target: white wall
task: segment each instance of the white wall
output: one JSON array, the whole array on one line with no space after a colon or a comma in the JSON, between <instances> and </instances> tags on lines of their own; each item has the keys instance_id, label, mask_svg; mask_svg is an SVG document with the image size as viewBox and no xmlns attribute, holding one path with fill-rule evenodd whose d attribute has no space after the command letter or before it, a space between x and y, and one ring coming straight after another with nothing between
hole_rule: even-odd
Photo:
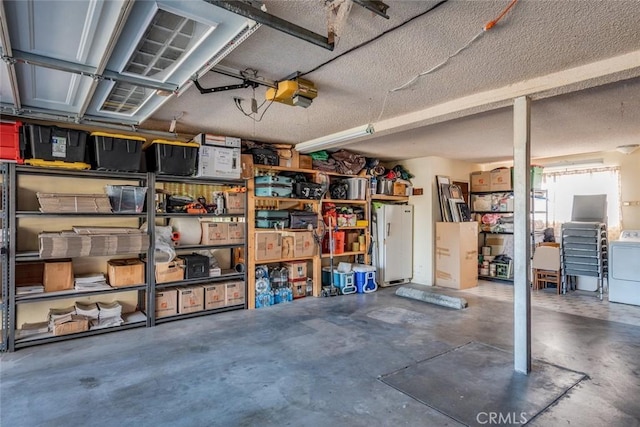
<instances>
[{"instance_id":1,"label":"white wall","mask_svg":"<svg viewBox=\"0 0 640 427\"><path fill-rule=\"evenodd\" d=\"M430 286L434 285L435 259L435 223L441 220L439 204L435 181L436 175L448 176L451 180L469 182L469 176L472 171L481 170L479 165L462 161L445 159L440 157L425 157L398 162L416 177L411 180L414 188L423 188L423 195L410 197L408 202L414 206L414 231L413 254L413 282Z\"/></svg>"}]
</instances>

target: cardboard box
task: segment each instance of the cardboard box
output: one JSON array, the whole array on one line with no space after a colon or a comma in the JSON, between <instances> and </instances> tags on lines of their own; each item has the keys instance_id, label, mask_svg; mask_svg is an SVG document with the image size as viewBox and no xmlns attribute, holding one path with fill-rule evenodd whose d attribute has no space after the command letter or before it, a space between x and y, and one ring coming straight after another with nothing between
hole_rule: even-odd
<instances>
[{"instance_id":1,"label":"cardboard box","mask_svg":"<svg viewBox=\"0 0 640 427\"><path fill-rule=\"evenodd\" d=\"M288 281L288 286L292 289L293 297L294 299L301 298L306 296L307 278L306 277L295 280Z\"/></svg>"},{"instance_id":2,"label":"cardboard box","mask_svg":"<svg viewBox=\"0 0 640 427\"><path fill-rule=\"evenodd\" d=\"M252 154L241 154L241 178L246 180L254 178L254 169L253 158Z\"/></svg>"},{"instance_id":3,"label":"cardboard box","mask_svg":"<svg viewBox=\"0 0 640 427\"><path fill-rule=\"evenodd\" d=\"M228 223L224 222L202 222L201 225L202 229L202 233L201 244L210 245L214 245L218 244L222 245L230 243L229 240L229 227Z\"/></svg>"},{"instance_id":4,"label":"cardboard box","mask_svg":"<svg viewBox=\"0 0 640 427\"><path fill-rule=\"evenodd\" d=\"M184 260L177 258L172 261L168 263L155 263L155 271L156 283L165 283L170 282L179 281L184 279Z\"/></svg>"},{"instance_id":5,"label":"cardboard box","mask_svg":"<svg viewBox=\"0 0 640 427\"><path fill-rule=\"evenodd\" d=\"M496 256L504 253L504 237L500 236L487 236L485 240L485 246L491 246L491 255Z\"/></svg>"},{"instance_id":6,"label":"cardboard box","mask_svg":"<svg viewBox=\"0 0 640 427\"><path fill-rule=\"evenodd\" d=\"M245 239L245 223L235 222L230 222L232 223L227 223L228 227L228 243L231 244L243 243Z\"/></svg>"},{"instance_id":7,"label":"cardboard box","mask_svg":"<svg viewBox=\"0 0 640 427\"><path fill-rule=\"evenodd\" d=\"M242 281L236 281L234 282L227 282L225 285L226 289L225 294L225 305L228 306L240 305L245 303L245 283Z\"/></svg>"},{"instance_id":8,"label":"cardboard box","mask_svg":"<svg viewBox=\"0 0 640 427\"><path fill-rule=\"evenodd\" d=\"M285 259L290 258L295 258L295 235L282 235L282 245L281 258Z\"/></svg>"},{"instance_id":9,"label":"cardboard box","mask_svg":"<svg viewBox=\"0 0 640 427\"><path fill-rule=\"evenodd\" d=\"M477 286L478 274L478 224L474 222L463 222L459 223L447 222L437 222L436 227L436 271L435 284L439 286L457 289L465 289Z\"/></svg>"},{"instance_id":10,"label":"cardboard box","mask_svg":"<svg viewBox=\"0 0 640 427\"><path fill-rule=\"evenodd\" d=\"M307 261L297 261L295 262L283 263L283 267L287 268L289 272L289 280L294 281L304 279L306 280L307 276Z\"/></svg>"},{"instance_id":11,"label":"cardboard box","mask_svg":"<svg viewBox=\"0 0 640 427\"><path fill-rule=\"evenodd\" d=\"M211 284L203 286L204 292L204 309L207 310L224 307L226 303L226 285L223 283L219 283L215 284Z\"/></svg>"},{"instance_id":12,"label":"cardboard box","mask_svg":"<svg viewBox=\"0 0 640 427\"><path fill-rule=\"evenodd\" d=\"M108 261L108 276L109 284L113 287L117 287L137 285L145 283L145 265L139 258L134 258L132 259L117 259Z\"/></svg>"},{"instance_id":13,"label":"cardboard box","mask_svg":"<svg viewBox=\"0 0 640 427\"><path fill-rule=\"evenodd\" d=\"M170 316L177 314L177 289L165 289L161 290L156 290L155 305L155 317L158 318Z\"/></svg>"},{"instance_id":14,"label":"cardboard box","mask_svg":"<svg viewBox=\"0 0 640 427\"><path fill-rule=\"evenodd\" d=\"M26 263L15 263L15 283L16 287L24 286L43 285L44 269L44 262L30 262Z\"/></svg>"},{"instance_id":15,"label":"cardboard box","mask_svg":"<svg viewBox=\"0 0 640 427\"><path fill-rule=\"evenodd\" d=\"M241 173L240 148L231 148L209 145L200 145L198 152L198 162L196 176L201 177L223 178L230 179L240 179Z\"/></svg>"},{"instance_id":16,"label":"cardboard box","mask_svg":"<svg viewBox=\"0 0 640 427\"><path fill-rule=\"evenodd\" d=\"M405 196L406 194L406 184L397 182L393 182L393 195L398 196Z\"/></svg>"},{"instance_id":17,"label":"cardboard box","mask_svg":"<svg viewBox=\"0 0 640 427\"><path fill-rule=\"evenodd\" d=\"M201 286L189 286L191 287L177 288L178 314L184 314L202 311L204 308L204 288Z\"/></svg>"},{"instance_id":18,"label":"cardboard box","mask_svg":"<svg viewBox=\"0 0 640 427\"><path fill-rule=\"evenodd\" d=\"M491 191L491 177L490 172L487 171L483 172L481 171L471 172L471 192L476 192Z\"/></svg>"},{"instance_id":19,"label":"cardboard box","mask_svg":"<svg viewBox=\"0 0 640 427\"><path fill-rule=\"evenodd\" d=\"M288 158L279 156L278 160L279 158L278 166L283 167L287 167L292 168L292 158L290 157Z\"/></svg>"},{"instance_id":20,"label":"cardboard box","mask_svg":"<svg viewBox=\"0 0 640 427\"><path fill-rule=\"evenodd\" d=\"M499 168L491 171L490 172L491 191L508 191L512 190L511 175L511 168Z\"/></svg>"},{"instance_id":21,"label":"cardboard box","mask_svg":"<svg viewBox=\"0 0 640 427\"><path fill-rule=\"evenodd\" d=\"M301 257L310 257L316 254L316 248L315 241L313 236L313 232L306 231L302 232L295 232L295 244L294 255L296 258Z\"/></svg>"},{"instance_id":22,"label":"cardboard box","mask_svg":"<svg viewBox=\"0 0 640 427\"><path fill-rule=\"evenodd\" d=\"M89 330L89 320L86 316L73 315L71 316L72 320L71 321L59 324L53 326L53 335L56 336L71 334L87 331Z\"/></svg>"},{"instance_id":23,"label":"cardboard box","mask_svg":"<svg viewBox=\"0 0 640 427\"><path fill-rule=\"evenodd\" d=\"M224 193L225 197L225 206L227 214L243 214L245 211L245 203L246 193L228 191Z\"/></svg>"},{"instance_id":24,"label":"cardboard box","mask_svg":"<svg viewBox=\"0 0 640 427\"><path fill-rule=\"evenodd\" d=\"M202 145L208 145L224 147L231 148L241 148L241 138L236 137L217 135L200 133L194 137L194 141Z\"/></svg>"},{"instance_id":25,"label":"cardboard box","mask_svg":"<svg viewBox=\"0 0 640 427\"><path fill-rule=\"evenodd\" d=\"M302 169L312 169L312 157L308 155L304 155L300 154L299 157L299 168Z\"/></svg>"},{"instance_id":26,"label":"cardboard box","mask_svg":"<svg viewBox=\"0 0 640 427\"><path fill-rule=\"evenodd\" d=\"M255 260L258 261L275 260L280 258L282 253L282 237L280 232L255 232L255 246L256 250L255 255Z\"/></svg>"},{"instance_id":27,"label":"cardboard box","mask_svg":"<svg viewBox=\"0 0 640 427\"><path fill-rule=\"evenodd\" d=\"M70 290L74 288L74 283L73 266L71 260L65 260L59 261L44 262L43 283L45 292L52 292L66 290Z\"/></svg>"}]
</instances>

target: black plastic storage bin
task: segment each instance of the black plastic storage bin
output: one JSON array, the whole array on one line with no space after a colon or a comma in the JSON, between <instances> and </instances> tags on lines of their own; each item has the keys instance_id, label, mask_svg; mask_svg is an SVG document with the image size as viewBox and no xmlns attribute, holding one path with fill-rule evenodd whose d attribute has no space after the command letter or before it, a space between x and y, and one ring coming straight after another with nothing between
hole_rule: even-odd
<instances>
[{"instance_id":1,"label":"black plastic storage bin","mask_svg":"<svg viewBox=\"0 0 640 427\"><path fill-rule=\"evenodd\" d=\"M183 259L185 264L184 266L185 270L185 279L192 279L196 278L209 277L209 258L206 256L195 254L189 255L180 255L179 258Z\"/></svg>"},{"instance_id":2,"label":"black plastic storage bin","mask_svg":"<svg viewBox=\"0 0 640 427\"><path fill-rule=\"evenodd\" d=\"M145 152L147 171L154 171L159 174L186 176L190 176L194 174L196 170L196 159L199 147L199 144L192 142L187 142L160 140L153 140L150 144L145 147Z\"/></svg>"},{"instance_id":3,"label":"black plastic storage bin","mask_svg":"<svg viewBox=\"0 0 640 427\"><path fill-rule=\"evenodd\" d=\"M28 155L29 158L51 161L82 162L86 162L86 144L88 134L83 131L61 128L53 126L44 126L33 124L25 124L27 137L29 142L28 146L29 150Z\"/></svg>"},{"instance_id":4,"label":"black plastic storage bin","mask_svg":"<svg viewBox=\"0 0 640 427\"><path fill-rule=\"evenodd\" d=\"M130 136L100 132L92 132L89 147L89 157L92 168L99 170L119 171L130 172L138 172L140 168L143 146L146 141L145 137Z\"/></svg>"}]
</instances>

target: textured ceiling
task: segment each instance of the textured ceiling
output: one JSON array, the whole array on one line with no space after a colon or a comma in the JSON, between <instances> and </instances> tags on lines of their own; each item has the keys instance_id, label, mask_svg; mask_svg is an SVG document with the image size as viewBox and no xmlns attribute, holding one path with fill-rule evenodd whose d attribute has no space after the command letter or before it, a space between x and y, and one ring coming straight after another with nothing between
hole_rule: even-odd
<instances>
[{"instance_id":1,"label":"textured ceiling","mask_svg":"<svg viewBox=\"0 0 640 427\"><path fill-rule=\"evenodd\" d=\"M475 94L507 87L517 83L629 53L637 54L637 68L562 90L588 89L552 97L548 93L532 105L533 156L542 157L612 149L619 144L640 142L640 26L640 1L552 1L520 0L499 24L439 70L422 78L407 89L390 95L383 112L382 105L387 91L404 83L420 72L433 67L472 38L507 5L507 1L465 1L451 0L436 9L367 45L349 53L307 75L318 87L319 95L308 109L273 103L260 122L255 122L236 109L232 97L251 98L251 88L203 95L193 87L181 96L169 100L142 128L167 131L172 118L181 115L177 127L178 132L187 134L205 131L266 141L295 143L366 124L387 120ZM349 147L378 155L383 158L403 158L433 155L477 161L495 161L509 156L511 140L511 111L489 105L460 113L466 117L425 126L420 123L379 134ZM254 68L264 78L278 80L295 71L306 72L359 44L433 7L434 1L387 1L391 20L385 20L358 6L353 7L337 48L331 52L264 26L224 59L222 64L237 69ZM267 1L268 12L321 34L326 34L321 0ZM240 82L234 79L211 72L199 81L205 88ZM264 88L257 88L257 100L264 99ZM611 85L588 87L623 79L627 80Z\"/></svg>"}]
</instances>

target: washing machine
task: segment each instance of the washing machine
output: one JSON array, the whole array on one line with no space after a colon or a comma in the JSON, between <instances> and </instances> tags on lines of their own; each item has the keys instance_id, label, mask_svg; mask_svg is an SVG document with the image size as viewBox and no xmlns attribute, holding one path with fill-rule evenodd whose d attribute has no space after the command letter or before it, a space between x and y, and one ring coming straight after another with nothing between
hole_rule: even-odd
<instances>
[{"instance_id":1,"label":"washing machine","mask_svg":"<svg viewBox=\"0 0 640 427\"><path fill-rule=\"evenodd\" d=\"M619 240L609 242L609 302L615 302L636 305L640 306L640 230L624 230L621 234Z\"/></svg>"}]
</instances>

